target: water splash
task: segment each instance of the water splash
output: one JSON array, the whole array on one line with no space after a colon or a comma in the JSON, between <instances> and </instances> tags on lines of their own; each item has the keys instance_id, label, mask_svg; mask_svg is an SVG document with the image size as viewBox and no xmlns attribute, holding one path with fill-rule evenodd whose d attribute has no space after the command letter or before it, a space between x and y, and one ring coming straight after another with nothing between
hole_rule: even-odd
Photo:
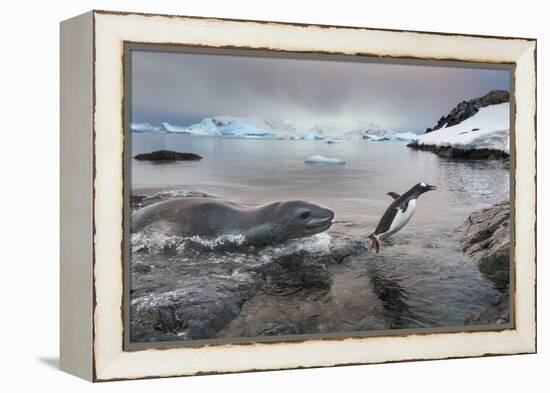
<instances>
[{"instance_id":1,"label":"water splash","mask_svg":"<svg viewBox=\"0 0 550 393\"><path fill-rule=\"evenodd\" d=\"M148 231L144 231L136 233L132 233L131 238L131 244L132 254L140 251L159 252L163 252L169 249L176 248L182 245L185 240L184 238L176 236L170 236L160 232Z\"/></svg>"}]
</instances>

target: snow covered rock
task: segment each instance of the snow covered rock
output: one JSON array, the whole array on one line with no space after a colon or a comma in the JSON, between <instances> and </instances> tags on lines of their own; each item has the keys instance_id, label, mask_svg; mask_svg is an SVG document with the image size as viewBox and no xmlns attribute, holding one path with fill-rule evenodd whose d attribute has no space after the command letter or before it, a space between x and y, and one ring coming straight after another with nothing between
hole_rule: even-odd
<instances>
[{"instance_id":1,"label":"snow covered rock","mask_svg":"<svg viewBox=\"0 0 550 393\"><path fill-rule=\"evenodd\" d=\"M452 158L471 158L475 159L500 158L508 158L509 151L510 123L509 125L510 107L508 102L482 108L473 116L453 126L447 126L432 132L419 136L407 146L421 150L428 150L440 155Z\"/></svg>"},{"instance_id":2,"label":"snow covered rock","mask_svg":"<svg viewBox=\"0 0 550 393\"><path fill-rule=\"evenodd\" d=\"M505 90L493 90L484 96L467 101L463 101L460 103L446 116L441 117L435 126L426 130L427 133L446 127L450 127L460 123L465 120L475 115L481 108L502 103L509 102L509 92Z\"/></svg>"}]
</instances>

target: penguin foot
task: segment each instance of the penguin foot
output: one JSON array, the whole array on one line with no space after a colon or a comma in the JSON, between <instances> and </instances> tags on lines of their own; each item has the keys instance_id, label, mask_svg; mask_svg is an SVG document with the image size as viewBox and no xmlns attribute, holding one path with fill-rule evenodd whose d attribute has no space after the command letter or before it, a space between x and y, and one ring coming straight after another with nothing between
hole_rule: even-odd
<instances>
[{"instance_id":1,"label":"penguin foot","mask_svg":"<svg viewBox=\"0 0 550 393\"><path fill-rule=\"evenodd\" d=\"M372 248L374 248L375 252L378 253L379 253L380 247L380 243L378 239L373 235L372 234L369 236L369 240L370 238L372 242Z\"/></svg>"}]
</instances>

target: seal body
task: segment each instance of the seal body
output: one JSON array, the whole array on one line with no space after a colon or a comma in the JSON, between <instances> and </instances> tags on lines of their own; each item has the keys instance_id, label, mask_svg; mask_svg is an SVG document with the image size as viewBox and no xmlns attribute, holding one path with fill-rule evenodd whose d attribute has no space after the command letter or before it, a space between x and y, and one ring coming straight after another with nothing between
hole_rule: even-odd
<instances>
[{"instance_id":1,"label":"seal body","mask_svg":"<svg viewBox=\"0 0 550 393\"><path fill-rule=\"evenodd\" d=\"M392 192L388 193L394 200L385 211L378 224L374 232L369 236L377 253L379 252L380 246L380 240L386 239L400 230L409 222L416 209L417 198L425 192L438 189L434 186L423 183L418 183L402 195Z\"/></svg>"},{"instance_id":2,"label":"seal body","mask_svg":"<svg viewBox=\"0 0 550 393\"><path fill-rule=\"evenodd\" d=\"M152 227L167 234L185 237L198 236L202 238L214 238L230 235L242 235L246 243L264 245L282 242L291 239L310 236L324 231L330 228L334 214L331 210L319 206L305 201L282 201L256 207L247 207L231 202L211 198L193 197L173 199L152 204L137 211L132 215L131 224L131 232L138 232L146 228Z\"/></svg>"}]
</instances>

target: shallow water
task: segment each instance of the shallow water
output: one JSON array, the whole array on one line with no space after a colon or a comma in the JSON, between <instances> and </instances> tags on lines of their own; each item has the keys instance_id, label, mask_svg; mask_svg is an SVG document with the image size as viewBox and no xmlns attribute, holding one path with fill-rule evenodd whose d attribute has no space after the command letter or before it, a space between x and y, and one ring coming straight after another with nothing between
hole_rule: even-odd
<instances>
[{"instance_id":1,"label":"shallow water","mask_svg":"<svg viewBox=\"0 0 550 393\"><path fill-rule=\"evenodd\" d=\"M140 341L362 331L395 328L450 326L462 325L466 317L482 310L494 301L498 293L449 237L473 210L509 197L509 172L498 162L470 161L448 161L428 152L411 150L402 142L345 141L330 145L320 141L259 140L208 138L173 135L132 134L132 155L160 149L168 149L196 153L204 157L202 161L161 164L132 160L132 186L134 194L152 193L162 189L204 193L244 204L257 205L284 199L302 199L330 208L335 212L335 223L328 231L317 236L263 249L220 249L175 238L168 239L157 234L141 233L133 236L131 315L133 340ZM391 201L387 191L402 193L419 181L437 185L439 190L420 196L414 216L406 227L382 244L380 254L373 254L361 246ZM315 154L344 159L347 165L305 164L304 159ZM346 258L337 257L343 248Z\"/></svg>"}]
</instances>

